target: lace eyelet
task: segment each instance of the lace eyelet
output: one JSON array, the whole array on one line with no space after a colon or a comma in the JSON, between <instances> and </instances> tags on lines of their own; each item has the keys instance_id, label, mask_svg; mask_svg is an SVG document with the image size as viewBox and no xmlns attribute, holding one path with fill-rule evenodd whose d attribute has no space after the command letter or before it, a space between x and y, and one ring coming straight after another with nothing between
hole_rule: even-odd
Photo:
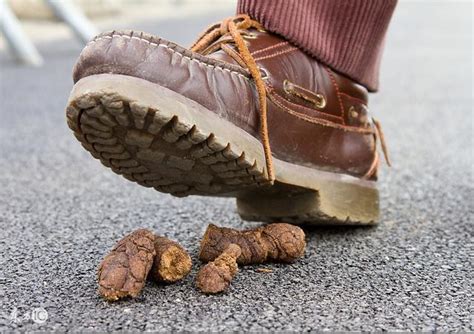
<instances>
[{"instance_id":1,"label":"lace eyelet","mask_svg":"<svg viewBox=\"0 0 474 334\"><path fill-rule=\"evenodd\" d=\"M327 103L325 97L321 94L316 94L316 97L320 100L314 105L318 108L321 109L325 108L325 107Z\"/></svg>"},{"instance_id":2,"label":"lace eyelet","mask_svg":"<svg viewBox=\"0 0 474 334\"><path fill-rule=\"evenodd\" d=\"M289 82L286 78L283 82L283 89L285 92L286 93L289 95L291 95L291 92L289 90Z\"/></svg>"},{"instance_id":3,"label":"lace eyelet","mask_svg":"<svg viewBox=\"0 0 474 334\"><path fill-rule=\"evenodd\" d=\"M257 35L255 33L249 32L247 33L242 35L243 38L248 40L252 40L257 38Z\"/></svg>"},{"instance_id":4,"label":"lace eyelet","mask_svg":"<svg viewBox=\"0 0 474 334\"><path fill-rule=\"evenodd\" d=\"M260 71L262 80L265 80L269 78L269 74L268 74L267 70L261 67L258 67L259 71Z\"/></svg>"},{"instance_id":5,"label":"lace eyelet","mask_svg":"<svg viewBox=\"0 0 474 334\"><path fill-rule=\"evenodd\" d=\"M354 106L351 106L349 109L349 114L352 118L356 119L359 117L359 113L356 110Z\"/></svg>"}]
</instances>

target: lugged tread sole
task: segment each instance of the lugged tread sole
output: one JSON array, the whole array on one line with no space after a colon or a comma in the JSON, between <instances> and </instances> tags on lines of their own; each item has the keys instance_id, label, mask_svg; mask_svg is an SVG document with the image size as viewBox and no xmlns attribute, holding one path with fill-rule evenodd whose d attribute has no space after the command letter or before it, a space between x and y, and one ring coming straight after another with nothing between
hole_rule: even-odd
<instances>
[{"instance_id":1,"label":"lugged tread sole","mask_svg":"<svg viewBox=\"0 0 474 334\"><path fill-rule=\"evenodd\" d=\"M238 210L243 219L266 221L282 220L297 223L371 224L378 219L378 194L372 183L345 176L345 179L333 174L274 160L277 178L274 186L266 178L265 164L261 144L255 138L191 100L156 84L137 78L120 75L101 74L83 78L75 86L71 94L66 111L68 125L83 147L106 166L131 181L175 196L204 195L237 197ZM362 197L363 205L351 205L346 194L359 201ZM334 201L346 201L344 206Z\"/></svg>"}]
</instances>

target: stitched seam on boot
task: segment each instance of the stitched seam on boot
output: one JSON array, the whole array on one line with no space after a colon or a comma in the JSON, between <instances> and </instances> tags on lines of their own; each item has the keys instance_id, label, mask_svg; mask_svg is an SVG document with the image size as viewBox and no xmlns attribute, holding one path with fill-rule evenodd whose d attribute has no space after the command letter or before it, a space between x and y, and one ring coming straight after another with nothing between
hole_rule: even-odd
<instances>
[{"instance_id":1,"label":"stitched seam on boot","mask_svg":"<svg viewBox=\"0 0 474 334\"><path fill-rule=\"evenodd\" d=\"M324 66L322 67L325 69L329 76L331 80L336 91L336 94L338 99L341 112L341 115L343 119L343 123L345 124L345 114L342 100L340 94L340 90L335 78L334 77L332 72L328 67Z\"/></svg>"},{"instance_id":2,"label":"stitched seam on boot","mask_svg":"<svg viewBox=\"0 0 474 334\"><path fill-rule=\"evenodd\" d=\"M284 54L297 50L299 48L293 47L292 48L280 51L269 55L260 57L254 58L255 61L258 61L271 58Z\"/></svg>"},{"instance_id":3,"label":"stitched seam on boot","mask_svg":"<svg viewBox=\"0 0 474 334\"><path fill-rule=\"evenodd\" d=\"M252 53L250 53L254 56L260 53L261 53L272 50L273 49L289 44L289 42L285 41L286 42L281 42L271 46L255 51Z\"/></svg>"},{"instance_id":4,"label":"stitched seam on boot","mask_svg":"<svg viewBox=\"0 0 474 334\"><path fill-rule=\"evenodd\" d=\"M366 102L365 101L361 99L348 94L343 92L340 92L339 94L353 100L358 102L366 107L368 107Z\"/></svg>"},{"instance_id":5,"label":"stitched seam on boot","mask_svg":"<svg viewBox=\"0 0 474 334\"><path fill-rule=\"evenodd\" d=\"M101 40L106 39L113 39L113 37L119 37L127 39L134 39L145 42L151 46L164 47L170 50L174 53L179 55L182 57L206 66L212 68L217 69L217 68L239 76L248 81L251 82L250 78L247 77L243 74L229 69L218 65L214 65L206 63L197 59L193 58L183 54L167 45L162 43L156 43L149 41L146 39L135 36L122 35L118 34L113 34L115 35L103 36L99 37L94 40L89 42L86 46L91 45Z\"/></svg>"}]
</instances>

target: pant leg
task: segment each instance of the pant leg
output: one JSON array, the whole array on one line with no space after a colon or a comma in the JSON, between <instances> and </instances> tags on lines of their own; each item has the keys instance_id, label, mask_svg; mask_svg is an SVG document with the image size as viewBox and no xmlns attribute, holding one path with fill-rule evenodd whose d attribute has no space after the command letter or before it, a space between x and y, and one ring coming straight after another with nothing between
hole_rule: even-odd
<instances>
[{"instance_id":1,"label":"pant leg","mask_svg":"<svg viewBox=\"0 0 474 334\"><path fill-rule=\"evenodd\" d=\"M267 30L281 35L333 69L353 79L366 87L371 91L377 91L380 64L386 31L395 7L397 0L238 0L237 12L247 14L261 23Z\"/></svg>"}]
</instances>

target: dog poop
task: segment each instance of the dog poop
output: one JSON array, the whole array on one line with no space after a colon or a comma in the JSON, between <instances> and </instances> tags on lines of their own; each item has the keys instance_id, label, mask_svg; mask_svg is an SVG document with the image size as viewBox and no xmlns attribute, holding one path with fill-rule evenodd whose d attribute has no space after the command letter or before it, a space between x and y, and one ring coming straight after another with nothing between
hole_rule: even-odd
<instances>
[{"instance_id":1,"label":"dog poop","mask_svg":"<svg viewBox=\"0 0 474 334\"><path fill-rule=\"evenodd\" d=\"M155 235L150 231L143 228L132 233L120 240L108 255L104 259L99 267L99 294L107 300L112 301L127 297L136 297L144 286L146 281L147 275L156 282L165 283L173 283L183 278L190 272L192 264L190 256L184 248L177 243L165 237Z\"/></svg>"},{"instance_id":2,"label":"dog poop","mask_svg":"<svg viewBox=\"0 0 474 334\"><path fill-rule=\"evenodd\" d=\"M190 272L192 264L191 258L186 250L176 242L161 236L156 236L154 242L156 254L154 259L152 268L150 274L151 279L157 282L172 283L182 279L184 277Z\"/></svg>"},{"instance_id":3,"label":"dog poop","mask_svg":"<svg viewBox=\"0 0 474 334\"><path fill-rule=\"evenodd\" d=\"M304 232L301 228L294 225L283 223L275 223L249 230L241 231L229 228L221 227L211 224L209 225L201 242L199 257L203 262L213 261L231 244L237 244L241 249L241 255L237 258L237 263L242 265L263 263L268 261L285 262L289 263L294 261L301 257L304 253L306 245Z\"/></svg>"},{"instance_id":4,"label":"dog poop","mask_svg":"<svg viewBox=\"0 0 474 334\"><path fill-rule=\"evenodd\" d=\"M144 287L148 273L152 266L155 254L154 235L151 231L144 229L139 229L121 239L104 259L99 266L98 274L99 290L99 294L107 300L114 301L126 297L136 297Z\"/></svg>"},{"instance_id":5,"label":"dog poop","mask_svg":"<svg viewBox=\"0 0 474 334\"><path fill-rule=\"evenodd\" d=\"M213 261L208 263L201 268L196 277L196 285L203 293L210 294L216 294L225 291L229 286L232 280L238 271L238 266L236 260L241 254L241 250L239 246L235 244L229 244L223 252Z\"/></svg>"}]
</instances>

